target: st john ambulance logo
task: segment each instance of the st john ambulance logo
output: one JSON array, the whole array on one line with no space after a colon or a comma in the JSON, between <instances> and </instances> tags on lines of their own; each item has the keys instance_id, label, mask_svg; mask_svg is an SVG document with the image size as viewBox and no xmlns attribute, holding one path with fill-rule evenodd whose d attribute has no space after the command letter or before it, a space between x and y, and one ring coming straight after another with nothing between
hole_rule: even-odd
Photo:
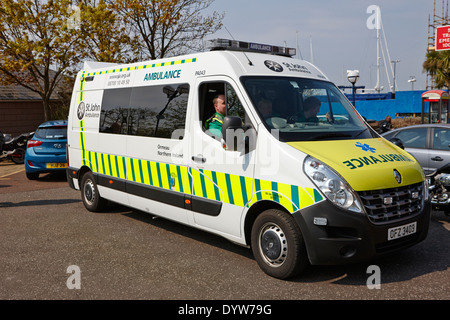
<instances>
[{"instance_id":1,"label":"st john ambulance logo","mask_svg":"<svg viewBox=\"0 0 450 320\"><path fill-rule=\"evenodd\" d=\"M77 112L77 116L79 120L82 120L84 116L85 112L85 104L84 102L80 102L79 106L78 104Z\"/></svg>"},{"instance_id":2,"label":"st john ambulance logo","mask_svg":"<svg viewBox=\"0 0 450 320\"><path fill-rule=\"evenodd\" d=\"M273 71L277 72L281 72L283 71L283 67L278 63L270 60L266 60L264 63L266 67Z\"/></svg>"},{"instance_id":3,"label":"st john ambulance logo","mask_svg":"<svg viewBox=\"0 0 450 320\"><path fill-rule=\"evenodd\" d=\"M375 153L376 151L376 149L372 147L371 147L367 144L363 144L359 142L356 142L355 146L359 147L364 151L370 151L371 153Z\"/></svg>"}]
</instances>

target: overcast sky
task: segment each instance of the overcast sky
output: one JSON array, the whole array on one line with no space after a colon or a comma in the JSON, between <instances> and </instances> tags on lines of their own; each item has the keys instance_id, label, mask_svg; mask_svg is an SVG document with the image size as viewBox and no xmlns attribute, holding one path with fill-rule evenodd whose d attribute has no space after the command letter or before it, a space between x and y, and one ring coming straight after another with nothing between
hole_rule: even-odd
<instances>
[{"instance_id":1,"label":"overcast sky","mask_svg":"<svg viewBox=\"0 0 450 320\"><path fill-rule=\"evenodd\" d=\"M376 1L360 0L238 0L216 0L210 9L225 13L224 28L212 37L230 38L229 31L236 40L249 41L283 46L286 42L289 47L297 47L297 38L301 56L306 60L311 61L338 85L350 85L346 77L346 70L360 70L360 78L357 84L372 90L375 86L377 74L377 53L374 11L367 12L370 6L376 5L380 7L382 24L388 49L385 53L386 60L389 64L387 56L388 52L391 60L401 60L396 65L397 91L411 90L412 86L408 81L412 75L417 79L414 85L414 90L424 90L426 85L426 75L423 71L422 64L425 59L428 38L428 15L433 16L433 0L380 0ZM383 59L381 65L381 84L384 88L383 92L390 91ZM436 15L442 15L442 0L436 0ZM390 73L390 65L386 65ZM382 37L383 47L385 43ZM391 86L393 81L391 74Z\"/></svg>"}]
</instances>

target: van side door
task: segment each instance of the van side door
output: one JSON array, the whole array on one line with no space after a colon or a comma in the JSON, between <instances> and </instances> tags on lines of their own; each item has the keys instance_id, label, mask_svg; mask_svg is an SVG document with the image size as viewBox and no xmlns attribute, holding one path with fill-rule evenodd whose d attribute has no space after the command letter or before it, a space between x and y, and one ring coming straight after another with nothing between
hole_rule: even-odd
<instances>
[{"instance_id":1,"label":"van side door","mask_svg":"<svg viewBox=\"0 0 450 320\"><path fill-rule=\"evenodd\" d=\"M126 144L126 175L127 183L126 188L131 206L147 212L152 213L183 223L187 223L187 218L184 199L187 170L187 155L184 151L189 140L185 133L190 87L187 82L159 83L145 86L133 87L131 92L127 119L125 124L127 137Z\"/></svg>"},{"instance_id":2,"label":"van side door","mask_svg":"<svg viewBox=\"0 0 450 320\"><path fill-rule=\"evenodd\" d=\"M191 141L190 145L189 172L187 191L191 196L191 206L193 224L204 229L211 229L237 238L241 238L241 218L252 196L255 150L237 150L230 146L231 141L227 141L226 145L221 137L214 136L208 128L210 123L215 116L214 99L220 94L225 95L226 116L232 116L239 117L246 132L242 130L236 131L236 143L242 142L248 132L253 131L252 140L256 137L253 124L256 122L245 106L246 102L236 83L229 77L209 77L199 79L196 88L196 97L193 104L190 131ZM254 140L249 143L254 145Z\"/></svg>"}]
</instances>

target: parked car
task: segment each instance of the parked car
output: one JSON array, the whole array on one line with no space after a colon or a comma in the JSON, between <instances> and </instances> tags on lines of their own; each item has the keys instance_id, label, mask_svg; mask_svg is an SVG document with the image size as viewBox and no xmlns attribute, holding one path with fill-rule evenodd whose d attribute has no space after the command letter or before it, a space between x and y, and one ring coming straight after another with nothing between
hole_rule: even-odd
<instances>
[{"instance_id":1,"label":"parked car","mask_svg":"<svg viewBox=\"0 0 450 320\"><path fill-rule=\"evenodd\" d=\"M430 173L448 163L450 163L450 124L421 124L395 129L382 134L385 139L389 140L393 138L397 138L401 140L406 151L413 155L421 165L426 174Z\"/></svg>"},{"instance_id":2,"label":"parked car","mask_svg":"<svg viewBox=\"0 0 450 320\"><path fill-rule=\"evenodd\" d=\"M67 120L56 120L54 121L49 121L39 125L32 139L28 141L25 157L25 169L27 178L31 180L39 179L39 174L57 171L64 171L67 166L66 154L67 134Z\"/></svg>"}]
</instances>

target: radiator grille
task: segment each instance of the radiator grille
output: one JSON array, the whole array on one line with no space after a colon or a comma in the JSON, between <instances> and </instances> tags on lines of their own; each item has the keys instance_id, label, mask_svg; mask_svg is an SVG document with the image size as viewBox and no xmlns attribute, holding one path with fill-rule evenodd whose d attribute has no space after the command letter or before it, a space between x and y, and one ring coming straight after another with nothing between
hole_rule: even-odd
<instances>
[{"instance_id":1,"label":"radiator grille","mask_svg":"<svg viewBox=\"0 0 450 320\"><path fill-rule=\"evenodd\" d=\"M381 223L391 222L412 216L417 213L420 212L423 206L423 198L424 196L423 183L419 183L411 185L396 188L368 191L364 191L358 192L370 220L374 223Z\"/></svg>"}]
</instances>

